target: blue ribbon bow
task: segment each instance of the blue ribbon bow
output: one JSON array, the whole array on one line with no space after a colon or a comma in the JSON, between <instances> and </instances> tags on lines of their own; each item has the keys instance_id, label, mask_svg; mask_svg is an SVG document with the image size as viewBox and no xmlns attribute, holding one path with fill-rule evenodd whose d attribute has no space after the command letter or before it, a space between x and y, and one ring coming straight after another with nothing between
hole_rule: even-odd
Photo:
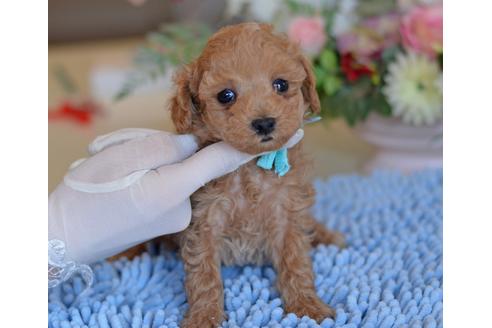
<instances>
[{"instance_id":1,"label":"blue ribbon bow","mask_svg":"<svg viewBox=\"0 0 492 328\"><path fill-rule=\"evenodd\" d=\"M270 171L275 164L275 171L278 176L283 176L290 170L290 166L288 162L287 149L279 149L281 150L274 151L264 155L260 156L257 162L257 166Z\"/></svg>"}]
</instances>

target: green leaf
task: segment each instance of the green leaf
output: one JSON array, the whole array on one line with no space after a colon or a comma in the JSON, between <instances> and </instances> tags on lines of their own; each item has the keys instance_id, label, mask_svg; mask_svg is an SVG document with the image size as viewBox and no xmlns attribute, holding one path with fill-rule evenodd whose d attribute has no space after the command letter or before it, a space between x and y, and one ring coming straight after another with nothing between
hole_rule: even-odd
<instances>
[{"instance_id":1,"label":"green leaf","mask_svg":"<svg viewBox=\"0 0 492 328\"><path fill-rule=\"evenodd\" d=\"M386 117L391 116L392 112L391 107L387 101L384 95L379 91L374 98L373 106L373 110Z\"/></svg>"},{"instance_id":2,"label":"green leaf","mask_svg":"<svg viewBox=\"0 0 492 328\"><path fill-rule=\"evenodd\" d=\"M326 72L320 67L316 65L312 67L316 78L316 82L317 86L322 86L323 84L323 82L326 76Z\"/></svg>"},{"instance_id":3,"label":"green leaf","mask_svg":"<svg viewBox=\"0 0 492 328\"><path fill-rule=\"evenodd\" d=\"M148 38L147 38L149 43L152 43L158 46L163 46L164 48L173 49L171 48L175 46L175 41L169 36L165 34L159 33L154 33L156 32L149 34Z\"/></svg>"},{"instance_id":4,"label":"green leaf","mask_svg":"<svg viewBox=\"0 0 492 328\"><path fill-rule=\"evenodd\" d=\"M329 75L327 76L326 76L323 82L323 89L328 96L330 96L337 92L340 89L342 81L337 77L333 75Z\"/></svg>"},{"instance_id":5,"label":"green leaf","mask_svg":"<svg viewBox=\"0 0 492 328\"><path fill-rule=\"evenodd\" d=\"M161 30L166 34L175 39L188 40L192 38L193 38L193 32L196 28L196 26L192 25L167 24L169 25L164 25Z\"/></svg>"},{"instance_id":6,"label":"green leaf","mask_svg":"<svg viewBox=\"0 0 492 328\"><path fill-rule=\"evenodd\" d=\"M176 66L190 61L200 53L212 32L206 25L193 23L191 24L167 24L162 26L156 31L149 34L146 39L146 43L138 48L134 60L134 64L137 73L129 76L114 99L118 100L129 95L142 85L152 82L165 74L168 66Z\"/></svg>"},{"instance_id":7,"label":"green leaf","mask_svg":"<svg viewBox=\"0 0 492 328\"><path fill-rule=\"evenodd\" d=\"M286 0L285 2L291 12L299 14L305 14L311 16L315 14L315 10L312 6L308 4L300 3L298 1L292 0Z\"/></svg>"},{"instance_id":8,"label":"green leaf","mask_svg":"<svg viewBox=\"0 0 492 328\"><path fill-rule=\"evenodd\" d=\"M378 16L396 10L396 1L392 0L366 0L362 1L359 1L356 9L358 14L363 17L367 17Z\"/></svg>"},{"instance_id":9,"label":"green leaf","mask_svg":"<svg viewBox=\"0 0 492 328\"><path fill-rule=\"evenodd\" d=\"M384 49L382 55L381 53L381 58L385 65L389 64L390 62L394 61L397 55L401 50L399 46L392 46Z\"/></svg>"},{"instance_id":10,"label":"green leaf","mask_svg":"<svg viewBox=\"0 0 492 328\"><path fill-rule=\"evenodd\" d=\"M78 90L75 83L66 70L63 66L57 66L55 69L54 74L57 80L67 94L74 94L79 91Z\"/></svg>"},{"instance_id":11,"label":"green leaf","mask_svg":"<svg viewBox=\"0 0 492 328\"><path fill-rule=\"evenodd\" d=\"M122 100L132 93L136 89L141 86L142 82L137 77L133 75L128 78L114 97L113 96L114 101L118 101Z\"/></svg>"},{"instance_id":12,"label":"green leaf","mask_svg":"<svg viewBox=\"0 0 492 328\"><path fill-rule=\"evenodd\" d=\"M334 72L336 71L338 66L337 61L337 57L335 52L329 49L325 49L321 54L319 60L322 67L329 72Z\"/></svg>"}]
</instances>

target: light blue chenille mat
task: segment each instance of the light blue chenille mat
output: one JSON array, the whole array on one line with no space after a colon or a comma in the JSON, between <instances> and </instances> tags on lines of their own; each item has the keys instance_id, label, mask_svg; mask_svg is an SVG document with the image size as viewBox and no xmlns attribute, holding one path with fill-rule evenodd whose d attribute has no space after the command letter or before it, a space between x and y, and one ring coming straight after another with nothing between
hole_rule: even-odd
<instances>
[{"instance_id":1,"label":"light blue chenille mat","mask_svg":"<svg viewBox=\"0 0 492 328\"><path fill-rule=\"evenodd\" d=\"M312 212L329 227L345 232L349 247L341 251L333 246L320 246L312 251L316 288L320 297L338 311L335 320L327 319L321 323L321 327L369 327L378 328L401 327L442 327L443 296L442 291L443 272L442 265L442 170L421 172L408 176L387 172L374 173L371 177L339 176L326 181L316 181L317 202ZM87 295L76 299L83 287L81 279L77 278L49 291L49 327L177 327L187 307L183 284L182 263L171 252L156 256L145 255L130 262L123 259L113 264L103 263L94 265L95 283ZM274 285L276 275L272 267L227 267L222 270L225 289L225 306L228 318L222 327L319 327L313 320L284 313L279 295Z\"/></svg>"}]
</instances>

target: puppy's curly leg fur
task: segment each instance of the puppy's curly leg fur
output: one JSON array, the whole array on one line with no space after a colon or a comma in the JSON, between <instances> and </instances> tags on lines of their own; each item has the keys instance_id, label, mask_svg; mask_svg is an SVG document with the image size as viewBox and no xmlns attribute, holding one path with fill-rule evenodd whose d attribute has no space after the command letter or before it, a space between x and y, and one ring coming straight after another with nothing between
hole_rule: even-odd
<instances>
[{"instance_id":1,"label":"puppy's curly leg fur","mask_svg":"<svg viewBox=\"0 0 492 328\"><path fill-rule=\"evenodd\" d=\"M309 253L309 240L304 232L301 228L290 222L285 229L283 237L281 241L274 242L273 249L274 254L273 258L275 267L278 273L277 284L283 300L285 311L294 313L300 317L306 315L320 323L326 317L335 317L335 310L324 303L317 295L314 286L314 280L312 270L312 265Z\"/></svg>"},{"instance_id":2,"label":"puppy's curly leg fur","mask_svg":"<svg viewBox=\"0 0 492 328\"><path fill-rule=\"evenodd\" d=\"M181 245L181 253L184 263L184 267L186 274L185 286L189 308L180 326L185 328L212 327L218 327L224 319L223 287L220 272L220 261L214 243L214 238L209 228L194 229L192 227L184 234Z\"/></svg>"}]
</instances>

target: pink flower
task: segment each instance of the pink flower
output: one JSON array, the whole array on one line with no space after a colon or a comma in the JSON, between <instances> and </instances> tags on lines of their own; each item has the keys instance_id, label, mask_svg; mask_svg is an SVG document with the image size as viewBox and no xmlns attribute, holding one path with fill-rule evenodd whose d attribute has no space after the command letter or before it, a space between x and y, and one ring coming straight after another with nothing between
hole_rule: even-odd
<instances>
[{"instance_id":1,"label":"pink flower","mask_svg":"<svg viewBox=\"0 0 492 328\"><path fill-rule=\"evenodd\" d=\"M399 25L400 27L399 15L395 14L388 14L388 15L373 17L366 20L350 31L337 37L337 49L343 54L351 54L361 63L367 63L371 62L372 58L380 55L384 49L398 43L399 39Z\"/></svg>"},{"instance_id":2,"label":"pink flower","mask_svg":"<svg viewBox=\"0 0 492 328\"><path fill-rule=\"evenodd\" d=\"M404 46L416 52L425 54L431 57L435 56L437 52L442 51L443 43L443 11L442 4L430 7L417 7L404 16L400 29L401 34Z\"/></svg>"},{"instance_id":3,"label":"pink flower","mask_svg":"<svg viewBox=\"0 0 492 328\"><path fill-rule=\"evenodd\" d=\"M307 54L313 56L319 54L326 42L327 38L324 26L324 21L318 17L298 17L293 19L288 29L288 35L291 40L299 43L302 50Z\"/></svg>"}]
</instances>

